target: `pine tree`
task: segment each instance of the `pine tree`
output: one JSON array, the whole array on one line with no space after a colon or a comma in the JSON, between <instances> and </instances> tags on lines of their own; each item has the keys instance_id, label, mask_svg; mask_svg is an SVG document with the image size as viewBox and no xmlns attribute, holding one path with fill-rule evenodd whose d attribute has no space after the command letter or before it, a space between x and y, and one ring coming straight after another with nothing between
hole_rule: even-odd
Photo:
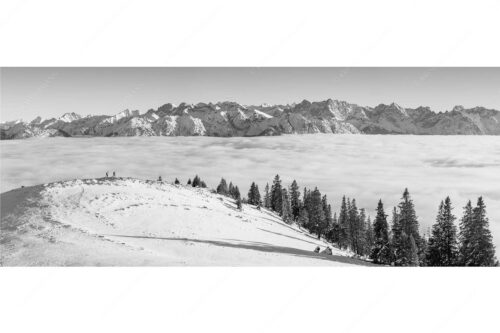
<instances>
[{"instance_id":1,"label":"pine tree","mask_svg":"<svg viewBox=\"0 0 500 333\"><path fill-rule=\"evenodd\" d=\"M417 262L421 252L417 245L421 243L421 238L419 234L419 226L416 215L413 202L410 196L408 189L405 189L401 202L398 206L399 212L396 213L397 219L393 224L393 241L392 243L393 263L399 266L404 266L413 265L415 260L414 259L411 238L413 241L417 250Z\"/></svg>"},{"instance_id":2,"label":"pine tree","mask_svg":"<svg viewBox=\"0 0 500 333\"><path fill-rule=\"evenodd\" d=\"M374 243L374 232L372 223L370 217L368 217L366 224L365 242L365 246L364 253L369 256L373 247Z\"/></svg>"},{"instance_id":3,"label":"pine tree","mask_svg":"<svg viewBox=\"0 0 500 333\"><path fill-rule=\"evenodd\" d=\"M451 211L452 209L450 197L447 197L444 202L442 201L439 207L436 223L432 226L432 233L429 239L427 247L426 264L429 266L451 266L457 264L457 255L458 249L456 228L454 224L455 218Z\"/></svg>"},{"instance_id":4,"label":"pine tree","mask_svg":"<svg viewBox=\"0 0 500 333\"><path fill-rule=\"evenodd\" d=\"M177 185L181 184L179 183L181 182L177 179L179 178L175 178L174 184Z\"/></svg>"},{"instance_id":5,"label":"pine tree","mask_svg":"<svg viewBox=\"0 0 500 333\"><path fill-rule=\"evenodd\" d=\"M228 188L228 194L230 197L235 198L235 188L232 182L230 181Z\"/></svg>"},{"instance_id":6,"label":"pine tree","mask_svg":"<svg viewBox=\"0 0 500 333\"><path fill-rule=\"evenodd\" d=\"M287 190L283 188L282 191L282 202L281 215L283 219L284 222L289 223L292 221L292 214L290 200Z\"/></svg>"},{"instance_id":7,"label":"pine tree","mask_svg":"<svg viewBox=\"0 0 500 333\"><path fill-rule=\"evenodd\" d=\"M332 221L332 227L330 233L329 240L333 243L339 244L340 234L340 228L337 217L337 213L334 213Z\"/></svg>"},{"instance_id":8,"label":"pine tree","mask_svg":"<svg viewBox=\"0 0 500 333\"><path fill-rule=\"evenodd\" d=\"M242 210L242 201L240 196L239 195L236 199L236 203L237 209Z\"/></svg>"},{"instance_id":9,"label":"pine tree","mask_svg":"<svg viewBox=\"0 0 500 333\"><path fill-rule=\"evenodd\" d=\"M409 238L409 256L408 265L411 266L418 266L419 264L419 262L418 249L414 238L413 235L410 235Z\"/></svg>"},{"instance_id":10,"label":"pine tree","mask_svg":"<svg viewBox=\"0 0 500 333\"><path fill-rule=\"evenodd\" d=\"M406 258L406 251L404 239L404 234L402 228L400 219L399 214L396 207L394 207L392 217L392 221L391 232L392 236L391 241L391 264L398 266L403 265L403 258Z\"/></svg>"},{"instance_id":11,"label":"pine tree","mask_svg":"<svg viewBox=\"0 0 500 333\"><path fill-rule=\"evenodd\" d=\"M377 212L375 220L373 225L374 237L374 245L370 255L370 258L376 263L389 264L391 259L388 228L387 217L384 210L382 201L380 199L377 206Z\"/></svg>"},{"instance_id":12,"label":"pine tree","mask_svg":"<svg viewBox=\"0 0 500 333\"><path fill-rule=\"evenodd\" d=\"M264 207L269 209L270 207L271 209L271 196L270 192L269 185L270 184L266 183L265 191L264 202Z\"/></svg>"},{"instance_id":13,"label":"pine tree","mask_svg":"<svg viewBox=\"0 0 500 333\"><path fill-rule=\"evenodd\" d=\"M408 189L405 189L403 195L402 200L399 205L399 213L402 230L405 234L409 236L413 236L414 240L417 244L420 239L419 230L419 226L416 215L414 205L409 193Z\"/></svg>"},{"instance_id":14,"label":"pine tree","mask_svg":"<svg viewBox=\"0 0 500 333\"><path fill-rule=\"evenodd\" d=\"M248 194L248 203L252 205L258 206L261 204L261 200L259 191L258 186L254 183L256 182L252 182Z\"/></svg>"},{"instance_id":15,"label":"pine tree","mask_svg":"<svg viewBox=\"0 0 500 333\"><path fill-rule=\"evenodd\" d=\"M195 175L195 176L192 182L192 187L199 187L200 185L200 179L198 175Z\"/></svg>"},{"instance_id":16,"label":"pine tree","mask_svg":"<svg viewBox=\"0 0 500 333\"><path fill-rule=\"evenodd\" d=\"M473 223L472 238L470 244L472 249L469 260L466 263L467 266L496 266L495 249L492 240L492 236L489 227L489 222L486 216L486 207L482 197L479 197L476 206L472 212Z\"/></svg>"},{"instance_id":17,"label":"pine tree","mask_svg":"<svg viewBox=\"0 0 500 333\"><path fill-rule=\"evenodd\" d=\"M217 193L220 194L224 195L228 195L228 187L225 179L223 178L222 178L216 190Z\"/></svg>"},{"instance_id":18,"label":"pine tree","mask_svg":"<svg viewBox=\"0 0 500 333\"><path fill-rule=\"evenodd\" d=\"M207 184L203 181L201 181L200 184L201 188L207 188Z\"/></svg>"},{"instance_id":19,"label":"pine tree","mask_svg":"<svg viewBox=\"0 0 500 333\"><path fill-rule=\"evenodd\" d=\"M281 217L282 209L282 190L281 181L279 175L276 175L273 181L273 183L271 187L271 209L278 213Z\"/></svg>"},{"instance_id":20,"label":"pine tree","mask_svg":"<svg viewBox=\"0 0 500 333\"><path fill-rule=\"evenodd\" d=\"M191 185L192 183L191 179L188 179L187 185Z\"/></svg>"},{"instance_id":21,"label":"pine tree","mask_svg":"<svg viewBox=\"0 0 500 333\"><path fill-rule=\"evenodd\" d=\"M309 216L307 211L304 206L300 208L298 222L301 227L307 228L309 225Z\"/></svg>"},{"instance_id":22,"label":"pine tree","mask_svg":"<svg viewBox=\"0 0 500 333\"><path fill-rule=\"evenodd\" d=\"M347 205L345 196L344 195L342 199L341 206L338 221L340 231L339 234L339 246L341 249L345 249L349 246L351 241L349 235L350 237L350 232L349 225Z\"/></svg>"},{"instance_id":23,"label":"pine tree","mask_svg":"<svg viewBox=\"0 0 500 333\"><path fill-rule=\"evenodd\" d=\"M300 206L300 192L296 180L293 180L293 181L290 187L290 200L292 212L293 220L297 220L299 216Z\"/></svg>"},{"instance_id":24,"label":"pine tree","mask_svg":"<svg viewBox=\"0 0 500 333\"><path fill-rule=\"evenodd\" d=\"M473 210L472 205L470 199L464 208L463 216L460 222L459 229L459 254L458 265L463 266L469 266L470 263L472 263L473 243L474 225Z\"/></svg>"},{"instance_id":25,"label":"pine tree","mask_svg":"<svg viewBox=\"0 0 500 333\"><path fill-rule=\"evenodd\" d=\"M358 244L359 238L359 232L358 225L359 221L358 212L355 199L354 198L351 202L348 198L347 204L348 214L348 222L350 233L351 244L350 245L351 250L357 254L359 254Z\"/></svg>"},{"instance_id":26,"label":"pine tree","mask_svg":"<svg viewBox=\"0 0 500 333\"><path fill-rule=\"evenodd\" d=\"M323 209L322 200L321 194L317 187L311 193L310 204L309 219L312 230L310 231L316 232L318 236L319 240L324 229L324 222L325 218Z\"/></svg>"},{"instance_id":27,"label":"pine tree","mask_svg":"<svg viewBox=\"0 0 500 333\"><path fill-rule=\"evenodd\" d=\"M233 187L232 197L237 200L239 199L241 202L241 196L238 186L234 186L236 187Z\"/></svg>"},{"instance_id":28,"label":"pine tree","mask_svg":"<svg viewBox=\"0 0 500 333\"><path fill-rule=\"evenodd\" d=\"M356 231L357 236L356 247L357 247L358 255L363 256L367 254L365 251L366 249L366 213L364 208L360 208L362 209L359 209L359 213L357 216L356 223L357 233Z\"/></svg>"}]
</instances>

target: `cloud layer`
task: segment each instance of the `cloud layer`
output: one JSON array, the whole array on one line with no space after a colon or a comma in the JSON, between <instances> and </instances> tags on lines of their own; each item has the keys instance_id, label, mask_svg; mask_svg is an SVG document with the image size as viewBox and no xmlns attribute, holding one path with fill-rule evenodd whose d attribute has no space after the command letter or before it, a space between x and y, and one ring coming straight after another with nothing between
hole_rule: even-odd
<instances>
[{"instance_id":1,"label":"cloud layer","mask_svg":"<svg viewBox=\"0 0 500 333\"><path fill-rule=\"evenodd\" d=\"M449 195L455 208L454 215L461 217L463 207L468 199L475 201L481 194L485 198L495 243L500 249L500 139L491 136L350 136L318 134L271 137L239 138L177 137L61 138L1 141L1 193L14 188L65 179L100 177L107 171L116 171L118 176L128 176L147 179L155 179L160 175L166 180L172 180L177 176L183 183L198 173L212 188L216 186L222 176L238 185L245 195L250 183L256 180L262 193L267 182L271 182L275 174L280 174L286 186L295 178L301 188L316 186L327 195L336 212L342 195L356 198L358 206L366 208L370 215L374 216L374 210L380 197L384 202L388 214L397 203L404 189L408 187L414 200L422 230L426 230L434 221L439 202Z\"/></svg>"}]
</instances>

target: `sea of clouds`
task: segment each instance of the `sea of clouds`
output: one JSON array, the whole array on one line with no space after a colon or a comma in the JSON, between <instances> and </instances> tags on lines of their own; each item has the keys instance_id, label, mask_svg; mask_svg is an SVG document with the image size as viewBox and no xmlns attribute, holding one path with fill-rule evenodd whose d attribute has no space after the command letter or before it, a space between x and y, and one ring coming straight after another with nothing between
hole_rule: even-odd
<instances>
[{"instance_id":1,"label":"sea of clouds","mask_svg":"<svg viewBox=\"0 0 500 333\"><path fill-rule=\"evenodd\" d=\"M51 138L1 141L0 190L4 192L15 188L66 179L100 177L104 176L106 171L116 171L118 176L154 179L161 175L164 180L173 181L177 176L183 183L197 174L214 189L222 176L238 186L245 197L251 182L256 181L262 194L266 183L271 183L275 174L279 174L286 186L295 178L300 187L317 188L326 195L336 212L343 194L356 199L359 207L364 207L373 218L378 199L382 199L388 215L399 201L404 188L408 187L414 201L422 231L427 232L429 226L434 222L439 202L449 195L455 208L453 213L459 218L467 200L476 201L478 196L484 196L496 247L500 249L500 138L492 136L432 136L338 135L319 134L315 135L290 135L275 137L230 138L186 137Z\"/></svg>"}]
</instances>

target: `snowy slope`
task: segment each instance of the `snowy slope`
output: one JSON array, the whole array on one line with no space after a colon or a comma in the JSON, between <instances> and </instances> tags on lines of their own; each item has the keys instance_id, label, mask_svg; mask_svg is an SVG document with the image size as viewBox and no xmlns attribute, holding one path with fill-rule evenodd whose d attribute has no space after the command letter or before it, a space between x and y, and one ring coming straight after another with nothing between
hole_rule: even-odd
<instances>
[{"instance_id":1,"label":"snowy slope","mask_svg":"<svg viewBox=\"0 0 500 333\"><path fill-rule=\"evenodd\" d=\"M287 225L271 212L264 209L260 211L249 205L243 205L243 211L236 210L234 200L213 193L209 190L134 179L117 178L110 179L74 180L14 190L1 195L2 210L1 227L2 264L7 266L28 265L232 265L366 265L370 264L350 257L348 253L334 248L334 255L322 255L313 253L313 249L318 245L323 249L329 245L294 227Z\"/></svg>"}]
</instances>

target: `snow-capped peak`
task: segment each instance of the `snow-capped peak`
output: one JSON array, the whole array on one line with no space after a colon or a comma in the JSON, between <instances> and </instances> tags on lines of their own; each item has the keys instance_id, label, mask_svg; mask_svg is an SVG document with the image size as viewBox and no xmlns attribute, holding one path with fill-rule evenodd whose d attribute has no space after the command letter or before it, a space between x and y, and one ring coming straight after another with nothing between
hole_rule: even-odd
<instances>
[{"instance_id":1,"label":"snow-capped peak","mask_svg":"<svg viewBox=\"0 0 500 333\"><path fill-rule=\"evenodd\" d=\"M70 122L81 119L82 118L80 115L73 112L69 113L66 113L57 120L59 120L65 122Z\"/></svg>"}]
</instances>

